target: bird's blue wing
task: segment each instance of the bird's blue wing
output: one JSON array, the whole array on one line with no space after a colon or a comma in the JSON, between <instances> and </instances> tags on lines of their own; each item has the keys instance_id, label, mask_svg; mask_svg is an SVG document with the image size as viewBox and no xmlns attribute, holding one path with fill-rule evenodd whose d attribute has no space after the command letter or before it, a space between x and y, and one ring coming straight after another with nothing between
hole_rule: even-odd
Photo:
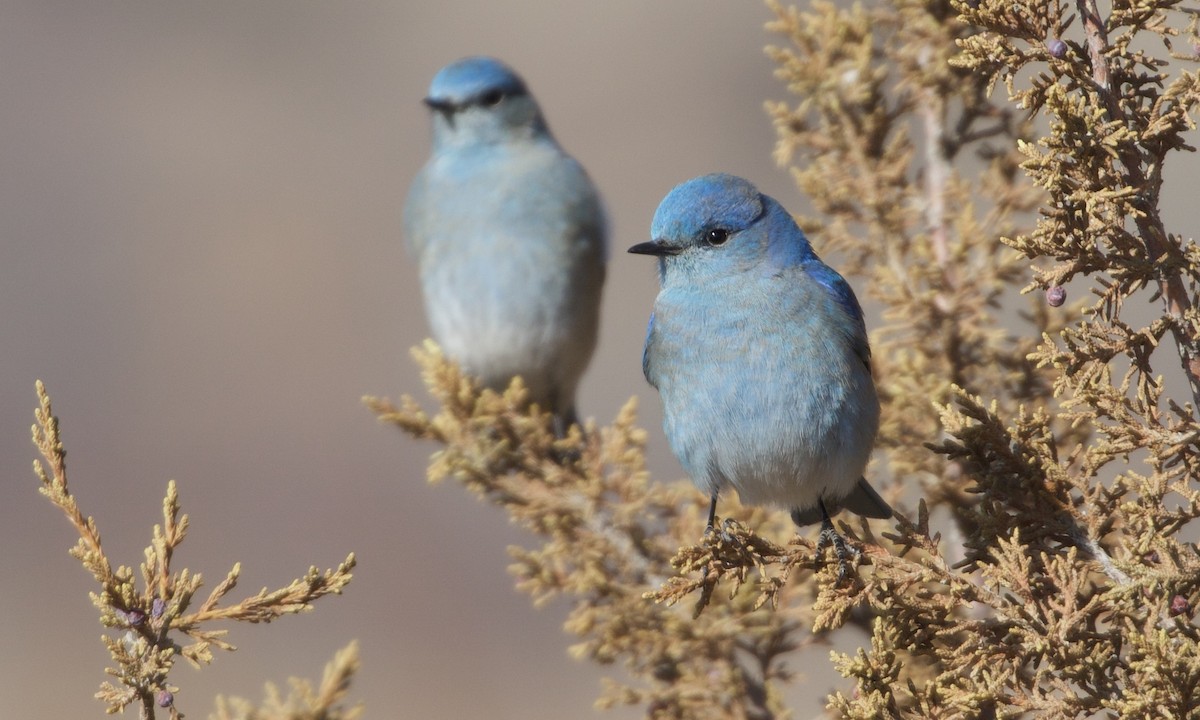
<instances>
[{"instance_id":1,"label":"bird's blue wing","mask_svg":"<svg viewBox=\"0 0 1200 720\"><path fill-rule=\"evenodd\" d=\"M655 315L652 310L648 323L644 345L642 361L642 365L643 373L649 383L655 385L651 378L650 359L651 346L654 329Z\"/></svg>"},{"instance_id":2,"label":"bird's blue wing","mask_svg":"<svg viewBox=\"0 0 1200 720\"><path fill-rule=\"evenodd\" d=\"M808 274L829 291L834 300L853 318L859 323L863 323L863 315L861 307L851 287L843 277L829 266L819 262L807 263L805 269Z\"/></svg>"},{"instance_id":3,"label":"bird's blue wing","mask_svg":"<svg viewBox=\"0 0 1200 720\"><path fill-rule=\"evenodd\" d=\"M428 240L427 225L428 206L426 173L428 167L423 167L415 177L406 198L403 213L403 229L406 249L411 257L420 257Z\"/></svg>"},{"instance_id":4,"label":"bird's blue wing","mask_svg":"<svg viewBox=\"0 0 1200 720\"><path fill-rule=\"evenodd\" d=\"M870 354L862 308L855 294L847 281L836 271L821 261L805 263L805 272L829 292L831 297L847 314L855 325L854 339L856 352L869 367Z\"/></svg>"}]
</instances>

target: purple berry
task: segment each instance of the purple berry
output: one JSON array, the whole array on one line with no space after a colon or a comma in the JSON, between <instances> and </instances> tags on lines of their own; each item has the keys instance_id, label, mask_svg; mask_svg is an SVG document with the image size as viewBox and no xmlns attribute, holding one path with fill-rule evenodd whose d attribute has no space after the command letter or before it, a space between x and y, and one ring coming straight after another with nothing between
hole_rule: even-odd
<instances>
[{"instance_id":1,"label":"purple berry","mask_svg":"<svg viewBox=\"0 0 1200 720\"><path fill-rule=\"evenodd\" d=\"M1171 600L1169 610L1169 615L1173 617L1186 614L1190 616L1191 612L1190 604L1187 598L1182 595L1176 594Z\"/></svg>"},{"instance_id":2,"label":"purple berry","mask_svg":"<svg viewBox=\"0 0 1200 720\"><path fill-rule=\"evenodd\" d=\"M1068 48L1067 44L1059 38L1054 38L1047 41L1046 47L1050 55L1055 58L1060 59L1066 55Z\"/></svg>"},{"instance_id":3,"label":"purple berry","mask_svg":"<svg viewBox=\"0 0 1200 720\"><path fill-rule=\"evenodd\" d=\"M174 699L173 694L169 690L163 689L158 692L156 696L156 702L159 707L167 708L172 706Z\"/></svg>"},{"instance_id":4,"label":"purple berry","mask_svg":"<svg viewBox=\"0 0 1200 720\"><path fill-rule=\"evenodd\" d=\"M1045 294L1047 303L1053 307L1059 307L1064 304L1066 297L1066 291L1064 287L1058 285L1054 285L1046 289Z\"/></svg>"},{"instance_id":5,"label":"purple berry","mask_svg":"<svg viewBox=\"0 0 1200 720\"><path fill-rule=\"evenodd\" d=\"M140 627L144 622L146 617L143 611L136 609L125 610L114 608L114 614L119 618L127 625L131 627Z\"/></svg>"},{"instance_id":6,"label":"purple berry","mask_svg":"<svg viewBox=\"0 0 1200 720\"><path fill-rule=\"evenodd\" d=\"M155 619L160 618L165 610L166 605L165 601L158 597L155 597L152 602L151 613L151 617Z\"/></svg>"}]
</instances>

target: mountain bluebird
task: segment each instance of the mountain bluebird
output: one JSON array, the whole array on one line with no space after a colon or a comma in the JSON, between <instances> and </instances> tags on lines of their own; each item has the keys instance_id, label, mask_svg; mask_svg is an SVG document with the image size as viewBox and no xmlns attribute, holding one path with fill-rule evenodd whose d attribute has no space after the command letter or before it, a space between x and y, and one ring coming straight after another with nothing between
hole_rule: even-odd
<instances>
[{"instance_id":1,"label":"mountain bluebird","mask_svg":"<svg viewBox=\"0 0 1200 720\"><path fill-rule=\"evenodd\" d=\"M426 312L435 339L454 360L489 387L502 390L514 376L521 376L532 400L555 415L555 431L561 436L576 419L574 402L577 385L594 351L607 250L605 217L598 193L582 167L559 147L549 131L536 102L519 76L499 60L472 56L447 65L436 74L424 102L432 109L433 135L432 154L415 179L404 210L405 229L411 250L418 261Z\"/></svg>"},{"instance_id":2,"label":"mountain bluebird","mask_svg":"<svg viewBox=\"0 0 1200 720\"><path fill-rule=\"evenodd\" d=\"M878 428L879 406L869 366L870 353L861 307L846 280L819 259L789 213L774 199L759 193L749 181L722 173L694 178L674 188L661 203L653 219L650 241L633 246L628 252L657 256L661 288L651 316L643 357L644 376L660 393L664 408L664 430L671 448L696 485L711 496L709 528L713 522L718 492L727 485L735 488L744 502L783 505L799 527L821 521L821 544L833 543L843 578L847 573L845 545L829 518L843 508L870 518L890 518L891 509L862 476Z\"/></svg>"}]
</instances>

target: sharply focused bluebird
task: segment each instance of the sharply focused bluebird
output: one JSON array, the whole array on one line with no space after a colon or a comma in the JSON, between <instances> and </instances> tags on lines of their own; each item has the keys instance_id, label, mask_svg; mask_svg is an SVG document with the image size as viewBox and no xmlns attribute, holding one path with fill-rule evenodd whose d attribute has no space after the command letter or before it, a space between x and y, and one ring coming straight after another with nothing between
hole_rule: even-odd
<instances>
[{"instance_id":1,"label":"sharply focused bluebird","mask_svg":"<svg viewBox=\"0 0 1200 720\"><path fill-rule=\"evenodd\" d=\"M605 217L598 193L582 167L561 149L549 131L537 103L515 71L492 57L469 57L447 65L436 74L424 102L432 109L433 153L415 179L404 210L405 232L419 266L427 316L434 336L450 357L492 389L503 389L514 376L522 376L532 400L556 415L556 430L561 436L575 419L575 389L594 351L607 250Z\"/></svg>"},{"instance_id":2,"label":"sharply focused bluebird","mask_svg":"<svg viewBox=\"0 0 1200 720\"><path fill-rule=\"evenodd\" d=\"M733 486L745 503L783 505L799 527L821 521L823 542L833 542L845 575L845 546L829 518L843 508L870 518L890 518L891 509L862 476L878 429L879 406L869 364L870 354L861 307L846 280L819 259L789 213L773 198L763 195L749 181L729 175L715 174L694 178L674 188L661 203L652 221L651 240L631 247L629 252L658 256L661 287L650 320L643 358L644 376L662 395L665 433L672 450L697 486L713 498L708 522L711 528L719 490Z\"/></svg>"}]
</instances>

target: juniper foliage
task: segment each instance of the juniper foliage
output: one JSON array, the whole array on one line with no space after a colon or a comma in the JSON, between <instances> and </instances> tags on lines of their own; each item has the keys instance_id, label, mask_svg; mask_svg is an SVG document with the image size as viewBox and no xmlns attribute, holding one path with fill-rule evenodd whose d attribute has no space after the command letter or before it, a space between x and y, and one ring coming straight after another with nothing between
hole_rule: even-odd
<instances>
[{"instance_id":1,"label":"juniper foliage","mask_svg":"<svg viewBox=\"0 0 1200 720\"><path fill-rule=\"evenodd\" d=\"M214 660L213 649L233 651L237 648L225 639L229 630L211 628L219 620L266 623L286 615L310 611L315 600L330 594L339 594L350 581L356 561L353 553L335 569L321 571L314 567L285 587L270 591L265 588L254 595L228 605L222 604L237 585L242 570L237 563L203 600L197 595L203 584L202 575L172 566L172 561L189 528L188 516L181 513L176 483L169 482L164 500L162 523L155 526L138 573L126 565L115 566L102 545L97 521L81 512L68 484L65 449L49 396L41 382L36 383L39 402L32 431L33 440L45 462L34 461L34 470L41 482L40 492L63 512L80 537L70 552L95 579L99 589L89 595L108 633L100 638L111 653L114 666L105 670L115 681L102 683L96 697L105 703L108 714L123 712L129 705L137 708L141 720L153 720L160 711L173 720L183 717L175 700L181 689L169 680L169 674L180 656L197 668ZM327 673L325 686L338 686L330 677L344 677L343 686L358 665L353 646L339 655ZM279 714L229 715L228 704L222 706L221 720L233 717L290 720L309 716ZM333 698L326 706L330 720L354 716L335 714L333 704L342 698L331 690L319 696Z\"/></svg>"},{"instance_id":2,"label":"juniper foliage","mask_svg":"<svg viewBox=\"0 0 1200 720\"><path fill-rule=\"evenodd\" d=\"M414 401L367 400L382 419L441 445L431 461L430 479L456 479L542 538L539 549L512 549L517 583L538 601L561 594L574 600L566 628L580 638L574 654L602 664L621 663L631 681L610 681L598 704L640 704L649 718L772 718L788 716L780 688L794 679L784 662L824 634L857 624L871 635L867 646L833 660L851 686L828 697L829 714L853 718L1195 717L1200 711L1200 634L1191 619L1200 594L1200 556L1193 541L1200 509L1200 314L1200 249L1162 216L1163 169L1186 159L1200 95L1200 12L1177 0L1115 0L1103 13L1093 0L876 0L845 7L817 0L799 8L768 0L776 44L767 49L791 98L766 104L778 136L776 160L788 168L815 211L800 221L812 238L883 311L872 337L884 414L872 477L901 511L891 526L857 521L840 527L861 552L858 576L839 586L834 566L806 535L791 538L783 514L731 504L718 532L701 537L707 500L686 484L651 483L643 467L644 433L635 426L632 400L611 426L556 440L517 380L503 395L480 389L429 345L415 352L439 409L429 415Z\"/></svg>"}]
</instances>

